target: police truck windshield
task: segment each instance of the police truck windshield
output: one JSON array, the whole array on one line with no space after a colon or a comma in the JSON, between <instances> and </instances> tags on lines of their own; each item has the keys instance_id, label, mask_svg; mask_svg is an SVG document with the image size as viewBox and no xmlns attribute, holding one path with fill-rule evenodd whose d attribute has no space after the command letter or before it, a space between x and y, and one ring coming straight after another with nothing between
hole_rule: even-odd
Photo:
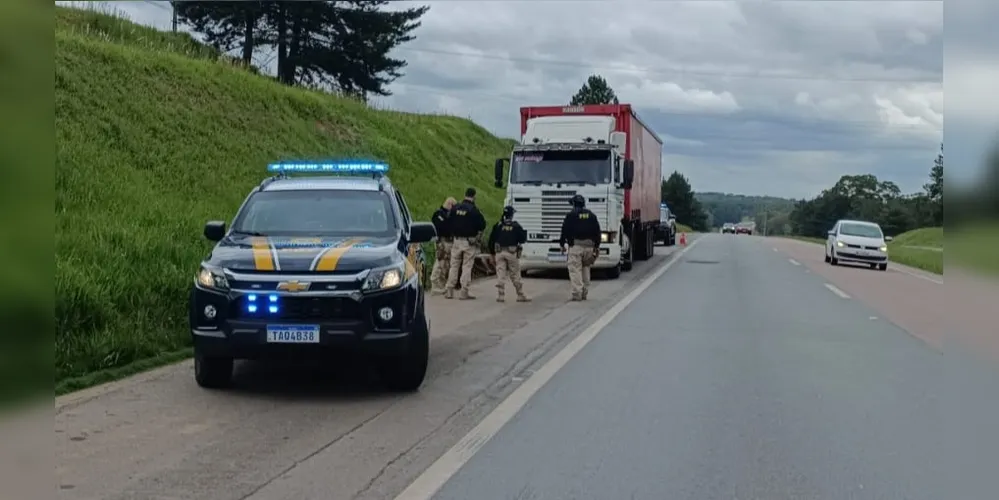
<instances>
[{"instance_id":1,"label":"police truck windshield","mask_svg":"<svg viewBox=\"0 0 999 500\"><path fill-rule=\"evenodd\" d=\"M233 230L238 233L270 235L337 236L358 236L387 237L395 234L396 222L388 197L384 192L367 191L320 190L298 190L294 191L266 191L253 194L233 224Z\"/></svg>"},{"instance_id":2,"label":"police truck windshield","mask_svg":"<svg viewBox=\"0 0 999 500\"><path fill-rule=\"evenodd\" d=\"M610 152L606 150L576 150L574 151L526 151L514 153L511 169L510 182L516 184L607 184L611 182L611 169Z\"/></svg>"}]
</instances>

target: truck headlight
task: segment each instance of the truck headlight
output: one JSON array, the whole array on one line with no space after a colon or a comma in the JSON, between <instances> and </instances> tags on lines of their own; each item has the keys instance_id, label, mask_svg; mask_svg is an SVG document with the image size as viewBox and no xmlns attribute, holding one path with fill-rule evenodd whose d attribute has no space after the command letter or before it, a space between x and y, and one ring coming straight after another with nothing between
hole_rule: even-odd
<instances>
[{"instance_id":1,"label":"truck headlight","mask_svg":"<svg viewBox=\"0 0 999 500\"><path fill-rule=\"evenodd\" d=\"M836 246L839 247L843 247L845 246L843 242L839 241L836 241Z\"/></svg>"},{"instance_id":2,"label":"truck headlight","mask_svg":"<svg viewBox=\"0 0 999 500\"><path fill-rule=\"evenodd\" d=\"M213 267L202 264L196 276L196 283L202 287L217 290L229 290L229 285L227 279L221 270Z\"/></svg>"},{"instance_id":3,"label":"truck headlight","mask_svg":"<svg viewBox=\"0 0 999 500\"><path fill-rule=\"evenodd\" d=\"M601 235L600 239L601 243L609 243L609 242L614 240L615 238L615 233L613 232L602 232Z\"/></svg>"},{"instance_id":4,"label":"truck headlight","mask_svg":"<svg viewBox=\"0 0 999 500\"><path fill-rule=\"evenodd\" d=\"M886 253L888 252L888 248L886 245L882 245L879 250L884 253Z\"/></svg>"},{"instance_id":5,"label":"truck headlight","mask_svg":"<svg viewBox=\"0 0 999 500\"><path fill-rule=\"evenodd\" d=\"M377 291L390 289L398 287L403 283L403 273L405 264L371 271L362 285L362 291Z\"/></svg>"}]
</instances>

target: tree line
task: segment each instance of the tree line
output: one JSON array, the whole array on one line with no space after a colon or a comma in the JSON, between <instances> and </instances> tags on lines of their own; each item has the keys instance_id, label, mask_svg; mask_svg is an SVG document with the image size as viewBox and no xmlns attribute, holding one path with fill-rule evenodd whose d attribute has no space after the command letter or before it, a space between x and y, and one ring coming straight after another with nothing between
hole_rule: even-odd
<instances>
[{"instance_id":1,"label":"tree line","mask_svg":"<svg viewBox=\"0 0 999 500\"><path fill-rule=\"evenodd\" d=\"M844 175L832 186L811 199L798 201L786 218L792 234L813 237L824 237L838 219L861 219L879 223L886 234L894 235L922 227L939 227L943 225L943 178L944 172L943 145L930 170L928 183L924 184L922 192L903 194L895 182L880 180L872 174L854 175Z\"/></svg>"},{"instance_id":2,"label":"tree line","mask_svg":"<svg viewBox=\"0 0 999 500\"><path fill-rule=\"evenodd\" d=\"M254 57L267 48L276 62L276 79L285 84L319 88L365 100L371 94L383 96L391 95L386 86L399 77L407 62L389 56L391 49L414 39L413 31L420 26L420 19L429 10L428 6L387 10L388 0L343 0L339 1L252 1L230 2L206 1L172 1L178 21L203 37L205 43L225 53L238 53L240 61L248 67L254 67Z\"/></svg>"}]
</instances>

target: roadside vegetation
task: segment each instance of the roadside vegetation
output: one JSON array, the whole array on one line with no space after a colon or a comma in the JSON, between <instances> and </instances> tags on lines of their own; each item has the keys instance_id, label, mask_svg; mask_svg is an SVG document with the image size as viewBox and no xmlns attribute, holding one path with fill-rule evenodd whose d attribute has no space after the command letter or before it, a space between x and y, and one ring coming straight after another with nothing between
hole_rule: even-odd
<instances>
[{"instance_id":1,"label":"roadside vegetation","mask_svg":"<svg viewBox=\"0 0 999 500\"><path fill-rule=\"evenodd\" d=\"M427 219L446 196L459 197L466 186L479 188L479 204L490 221L499 215L504 192L492 187L492 160L509 152L511 141L497 138L467 119L376 110L362 102L282 84L232 61L185 35L157 32L107 13L57 8L55 40L56 216L56 305L55 378L59 393L184 357L189 341L187 326L187 290L199 263L212 246L201 235L205 220L230 218L249 190L266 176L266 163L281 158L372 157L390 162L392 180L400 187L417 219Z\"/></svg>"}]
</instances>

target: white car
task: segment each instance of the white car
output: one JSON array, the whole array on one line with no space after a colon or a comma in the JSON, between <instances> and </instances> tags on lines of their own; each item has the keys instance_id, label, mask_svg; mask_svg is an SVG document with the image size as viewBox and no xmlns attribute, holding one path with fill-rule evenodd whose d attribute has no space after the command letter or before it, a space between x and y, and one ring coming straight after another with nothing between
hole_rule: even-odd
<instances>
[{"instance_id":1,"label":"white car","mask_svg":"<svg viewBox=\"0 0 999 500\"><path fill-rule=\"evenodd\" d=\"M888 259L888 253L887 242L891 241L892 237L884 235L879 225L871 222L848 220L839 220L829 232L825 248L825 262L834 265L844 262L867 264L873 269L887 271Z\"/></svg>"}]
</instances>

